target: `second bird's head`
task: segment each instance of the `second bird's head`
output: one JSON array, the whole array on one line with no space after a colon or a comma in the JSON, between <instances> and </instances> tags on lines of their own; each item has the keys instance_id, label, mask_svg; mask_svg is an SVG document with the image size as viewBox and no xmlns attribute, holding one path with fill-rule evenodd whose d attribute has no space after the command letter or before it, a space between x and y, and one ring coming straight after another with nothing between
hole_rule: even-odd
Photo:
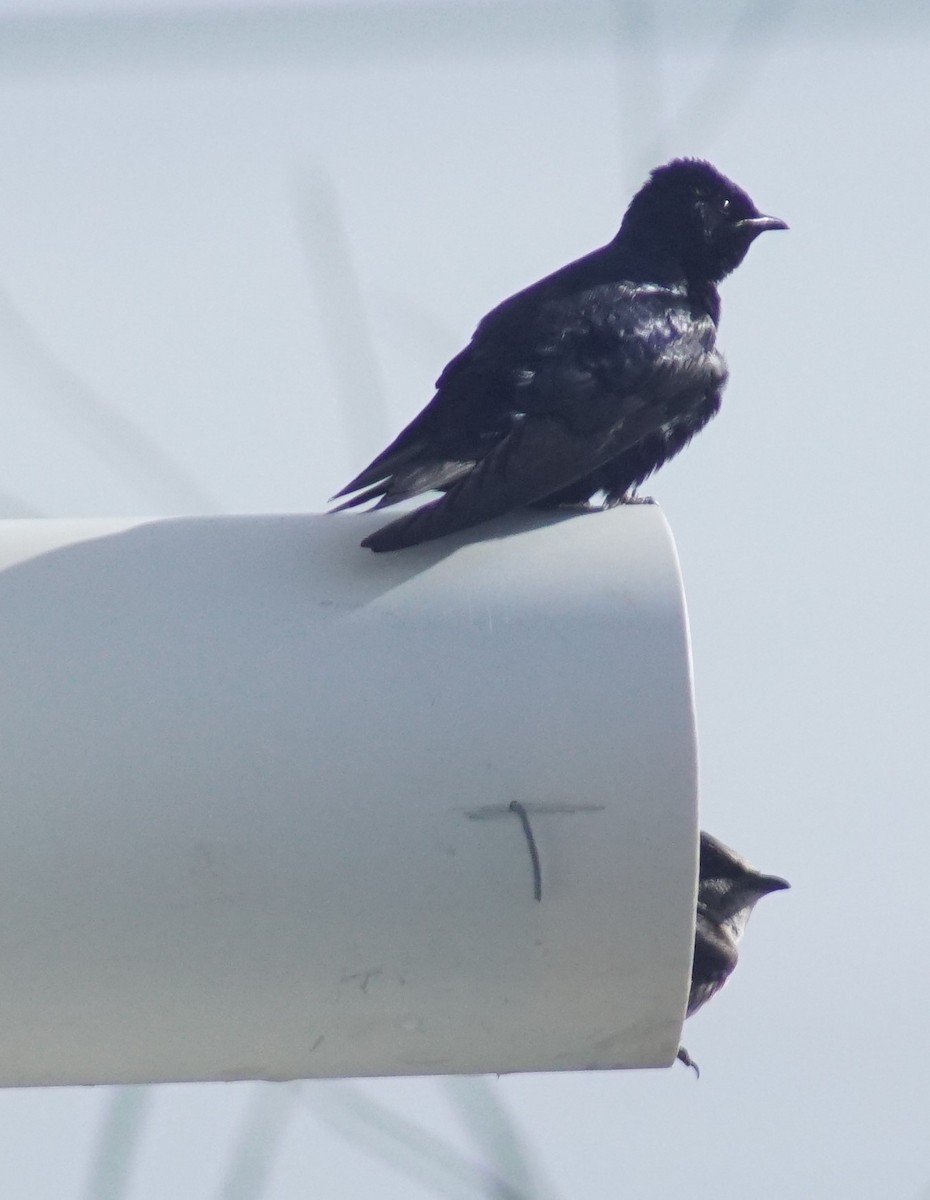
<instances>
[{"instance_id":1,"label":"second bird's head","mask_svg":"<svg viewBox=\"0 0 930 1200\"><path fill-rule=\"evenodd\" d=\"M700 837L700 853L697 903L699 912L716 924L729 928L731 935L738 941L742 934L754 906L763 896L789 887L788 882L780 877L763 874L753 867L740 855L711 835L702 831Z\"/></svg>"},{"instance_id":2,"label":"second bird's head","mask_svg":"<svg viewBox=\"0 0 930 1200\"><path fill-rule=\"evenodd\" d=\"M696 282L719 282L742 262L753 240L763 231L789 228L783 220L761 214L743 190L704 160L678 159L652 171L649 179L632 200L623 219L618 240L641 247L658 261L679 267L688 280Z\"/></svg>"}]
</instances>

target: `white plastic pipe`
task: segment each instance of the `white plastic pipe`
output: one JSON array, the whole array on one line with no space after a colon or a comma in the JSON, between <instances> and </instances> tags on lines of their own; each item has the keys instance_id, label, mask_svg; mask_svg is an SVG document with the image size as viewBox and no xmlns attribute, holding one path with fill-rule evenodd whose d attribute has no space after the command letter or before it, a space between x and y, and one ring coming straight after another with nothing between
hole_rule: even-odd
<instances>
[{"instance_id":1,"label":"white plastic pipe","mask_svg":"<svg viewBox=\"0 0 930 1200\"><path fill-rule=\"evenodd\" d=\"M686 619L673 542L657 507L637 507L563 519L522 517L412 550L375 556L357 544L380 518L299 516L135 521L8 521L0 534L0 1085L546 1070L669 1064L677 1048L690 969L696 854L695 745ZM541 901L534 900L530 848L512 801L525 804L540 855Z\"/></svg>"}]
</instances>

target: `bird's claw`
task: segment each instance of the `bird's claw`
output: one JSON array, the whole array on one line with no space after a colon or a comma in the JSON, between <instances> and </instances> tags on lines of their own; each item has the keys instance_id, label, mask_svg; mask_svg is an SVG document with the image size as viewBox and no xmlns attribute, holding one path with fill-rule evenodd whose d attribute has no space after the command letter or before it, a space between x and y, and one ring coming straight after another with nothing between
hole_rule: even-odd
<instances>
[{"instance_id":1,"label":"bird's claw","mask_svg":"<svg viewBox=\"0 0 930 1200\"><path fill-rule=\"evenodd\" d=\"M600 505L601 510L608 510L619 506L638 505L656 505L656 500L650 496L638 496L635 487L622 494L607 493Z\"/></svg>"},{"instance_id":2,"label":"bird's claw","mask_svg":"<svg viewBox=\"0 0 930 1200\"><path fill-rule=\"evenodd\" d=\"M697 1063L691 1057L686 1048L680 1045L677 1055L677 1060L682 1062L685 1066L693 1069L697 1078L700 1078L700 1069Z\"/></svg>"}]
</instances>

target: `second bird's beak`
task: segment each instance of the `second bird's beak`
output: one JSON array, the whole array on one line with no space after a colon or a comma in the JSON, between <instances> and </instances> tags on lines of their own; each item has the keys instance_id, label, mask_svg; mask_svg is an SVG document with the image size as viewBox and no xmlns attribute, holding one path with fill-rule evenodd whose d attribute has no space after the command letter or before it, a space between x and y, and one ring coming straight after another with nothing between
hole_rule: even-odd
<instances>
[{"instance_id":1,"label":"second bird's beak","mask_svg":"<svg viewBox=\"0 0 930 1200\"><path fill-rule=\"evenodd\" d=\"M738 228L750 230L754 236L768 230L787 230L789 227L786 222L778 218L765 215L761 215L754 218L749 218L741 220L736 223Z\"/></svg>"},{"instance_id":2,"label":"second bird's beak","mask_svg":"<svg viewBox=\"0 0 930 1200\"><path fill-rule=\"evenodd\" d=\"M766 894L779 890L790 889L790 884L782 878L773 876L761 876L758 882L759 886L764 888ZM779 224L778 228L784 227Z\"/></svg>"}]
</instances>

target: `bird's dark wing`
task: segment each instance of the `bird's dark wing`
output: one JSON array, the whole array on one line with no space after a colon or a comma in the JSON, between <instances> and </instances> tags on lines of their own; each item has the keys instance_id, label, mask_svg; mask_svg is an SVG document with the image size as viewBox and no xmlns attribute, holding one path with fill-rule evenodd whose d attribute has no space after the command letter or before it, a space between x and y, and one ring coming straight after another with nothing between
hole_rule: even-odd
<instances>
[{"instance_id":1,"label":"bird's dark wing","mask_svg":"<svg viewBox=\"0 0 930 1200\"><path fill-rule=\"evenodd\" d=\"M687 1015L691 1016L719 991L737 964L738 952L735 939L718 921L708 916L699 903L697 915L695 947Z\"/></svg>"},{"instance_id":2,"label":"bird's dark wing","mask_svg":"<svg viewBox=\"0 0 930 1200\"><path fill-rule=\"evenodd\" d=\"M466 473L511 431L515 412L515 390L558 336L559 306L570 311L584 293L605 285L620 288L614 281L622 268L614 252L607 246L587 255L507 298L480 321L469 344L447 364L436 382L436 393L430 403L403 429L396 439L332 499L363 491L332 511L339 511L379 497L378 508L429 490L442 490Z\"/></svg>"},{"instance_id":3,"label":"bird's dark wing","mask_svg":"<svg viewBox=\"0 0 930 1200\"><path fill-rule=\"evenodd\" d=\"M604 492L604 507L612 507L629 499L632 493L663 465L680 452L720 409L720 390L707 392L703 401L677 419L649 434L602 467L572 484L536 502L535 507L546 509L587 503L598 492Z\"/></svg>"},{"instance_id":4,"label":"bird's dark wing","mask_svg":"<svg viewBox=\"0 0 930 1200\"><path fill-rule=\"evenodd\" d=\"M464 529L530 502L549 489L553 479L570 477L569 471L582 472L590 462L590 434L574 432L556 417L540 416L533 418L523 417L502 441L440 499L424 506L369 535L361 544L377 551L400 549Z\"/></svg>"},{"instance_id":5,"label":"bird's dark wing","mask_svg":"<svg viewBox=\"0 0 930 1200\"><path fill-rule=\"evenodd\" d=\"M595 471L662 427L703 404L708 394L718 394L726 375L722 359L714 349L714 326L709 317L695 316L682 296L667 289L643 289L609 285L549 306L538 324L532 350L512 360L509 375L509 409L497 423L490 448L447 489L445 496L372 534L363 544L375 550L394 550L457 531L547 496Z\"/></svg>"},{"instance_id":6,"label":"bird's dark wing","mask_svg":"<svg viewBox=\"0 0 930 1200\"><path fill-rule=\"evenodd\" d=\"M378 508L432 490L443 490L465 474L509 432L513 422L513 377L520 359L533 357L520 322L500 316L503 306L482 320L469 345L447 364L437 381L435 397L401 432L389 446L333 498L338 498L366 489L332 511L349 508L379 497Z\"/></svg>"}]
</instances>

